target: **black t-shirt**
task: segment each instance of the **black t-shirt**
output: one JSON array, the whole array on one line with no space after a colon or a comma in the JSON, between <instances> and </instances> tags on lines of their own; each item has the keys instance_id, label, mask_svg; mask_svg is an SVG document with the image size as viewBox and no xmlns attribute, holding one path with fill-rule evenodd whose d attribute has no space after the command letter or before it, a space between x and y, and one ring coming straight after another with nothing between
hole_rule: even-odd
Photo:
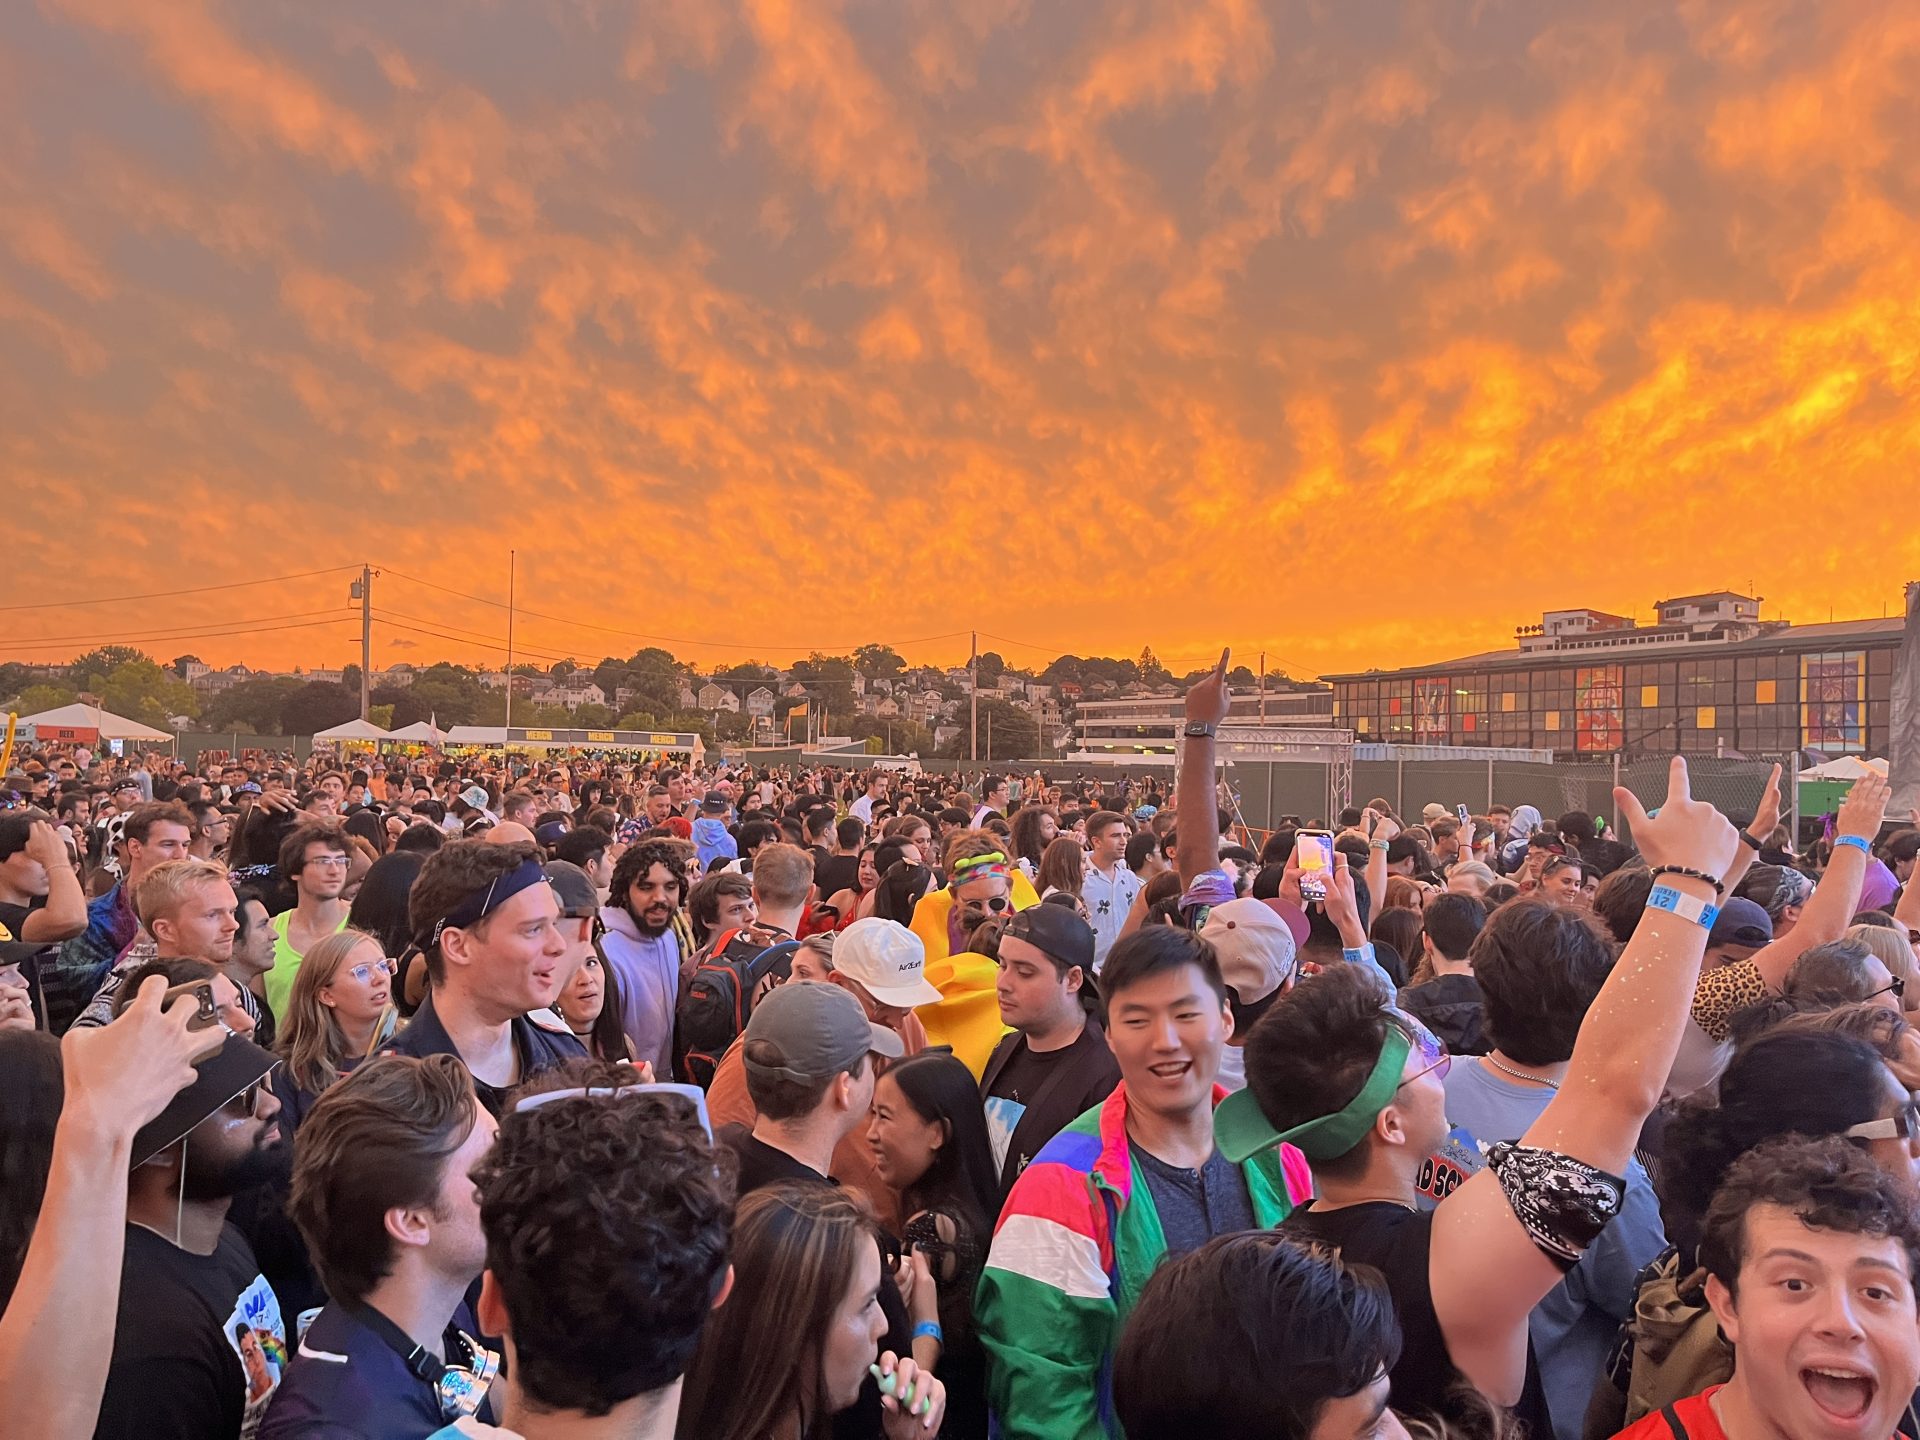
<instances>
[{"instance_id":1,"label":"black t-shirt","mask_svg":"<svg viewBox=\"0 0 1920 1440\"><path fill-rule=\"evenodd\" d=\"M129 1224L110 1368L95 1433L96 1440L252 1440L287 1363L287 1347L278 1299L261 1275L248 1244L231 1224L226 1226L212 1255L194 1255L142 1226Z\"/></svg>"},{"instance_id":2,"label":"black t-shirt","mask_svg":"<svg viewBox=\"0 0 1920 1440\"><path fill-rule=\"evenodd\" d=\"M1043 1146L1069 1124L1110 1095L1122 1076L1096 1023L1090 1019L1076 1043L1047 1052L1034 1052L1023 1035L1015 1034L1000 1042L1008 1046L1007 1059L984 1087L983 1099L990 1141L1004 1194ZM1057 1073L1059 1080L1047 1088Z\"/></svg>"},{"instance_id":3,"label":"black t-shirt","mask_svg":"<svg viewBox=\"0 0 1920 1440\"><path fill-rule=\"evenodd\" d=\"M46 1012L41 993L40 968L46 963L48 954L57 949L57 945L49 944L19 968L26 981L33 1013L39 1023L44 1027ZM32 903L25 905L9 902L0 902L0 925L4 925L8 937L15 941L23 941L23 929L28 917L45 906L45 897L37 897Z\"/></svg>"},{"instance_id":4,"label":"black t-shirt","mask_svg":"<svg viewBox=\"0 0 1920 1440\"><path fill-rule=\"evenodd\" d=\"M821 852L816 852L815 882L819 899L825 902L841 891L855 888L858 880L859 856L833 855L819 859Z\"/></svg>"},{"instance_id":5,"label":"black t-shirt","mask_svg":"<svg viewBox=\"0 0 1920 1440\"><path fill-rule=\"evenodd\" d=\"M1403 1413L1435 1413L1461 1426L1472 1426L1474 1417L1460 1408L1447 1393L1457 1384L1467 1383L1451 1359L1432 1299L1429 1269L1434 1211L1412 1211L1392 1202L1374 1201L1328 1210L1311 1203L1295 1210L1280 1226L1290 1234L1317 1240L1339 1251L1345 1262L1367 1264L1380 1271L1391 1295L1402 1334L1402 1353L1390 1373L1393 1407ZM1547 1436L1554 1433L1529 1340L1526 1377L1519 1405L1512 1411L1533 1436Z\"/></svg>"},{"instance_id":6,"label":"black t-shirt","mask_svg":"<svg viewBox=\"0 0 1920 1440\"><path fill-rule=\"evenodd\" d=\"M736 1195L741 1198L758 1189L785 1181L802 1181L833 1184L837 1183L788 1154L754 1137L748 1127L736 1124L723 1127L716 1139L734 1152L737 1163Z\"/></svg>"}]
</instances>

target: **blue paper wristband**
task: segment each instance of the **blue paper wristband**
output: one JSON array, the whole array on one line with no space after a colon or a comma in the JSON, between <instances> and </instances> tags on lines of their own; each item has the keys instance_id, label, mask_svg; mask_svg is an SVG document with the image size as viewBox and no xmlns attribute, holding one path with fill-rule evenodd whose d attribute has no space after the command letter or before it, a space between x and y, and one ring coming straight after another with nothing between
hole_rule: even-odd
<instances>
[{"instance_id":1,"label":"blue paper wristband","mask_svg":"<svg viewBox=\"0 0 1920 1440\"><path fill-rule=\"evenodd\" d=\"M914 1340L928 1336L944 1347L944 1334L940 1324L933 1321L922 1321L915 1325L911 1335Z\"/></svg>"},{"instance_id":2,"label":"blue paper wristband","mask_svg":"<svg viewBox=\"0 0 1920 1440\"><path fill-rule=\"evenodd\" d=\"M1835 848L1844 847L1856 848L1866 855L1871 856L1871 848L1870 843L1865 837L1857 836L1840 836L1834 842Z\"/></svg>"}]
</instances>

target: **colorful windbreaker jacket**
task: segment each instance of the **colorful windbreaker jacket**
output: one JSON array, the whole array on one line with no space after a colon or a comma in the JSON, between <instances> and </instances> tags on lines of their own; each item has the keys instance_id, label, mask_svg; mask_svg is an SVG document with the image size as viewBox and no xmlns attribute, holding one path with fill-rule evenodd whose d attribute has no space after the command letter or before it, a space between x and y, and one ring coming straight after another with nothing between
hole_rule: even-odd
<instances>
[{"instance_id":1,"label":"colorful windbreaker jacket","mask_svg":"<svg viewBox=\"0 0 1920 1440\"><path fill-rule=\"evenodd\" d=\"M1128 1089L1123 1081L1105 1102L1082 1115L1047 1143L1016 1181L1001 1215L975 1298L975 1319L990 1360L989 1391L995 1435L1016 1440L1075 1440L1123 1435L1111 1403L1111 1364L1120 1329L1167 1247L1157 1211L1127 1137ZM1261 1227L1275 1226L1312 1193L1307 1160L1292 1146L1280 1146L1242 1164L1256 1222ZM1216 1085L1215 1105L1229 1093Z\"/></svg>"}]
</instances>

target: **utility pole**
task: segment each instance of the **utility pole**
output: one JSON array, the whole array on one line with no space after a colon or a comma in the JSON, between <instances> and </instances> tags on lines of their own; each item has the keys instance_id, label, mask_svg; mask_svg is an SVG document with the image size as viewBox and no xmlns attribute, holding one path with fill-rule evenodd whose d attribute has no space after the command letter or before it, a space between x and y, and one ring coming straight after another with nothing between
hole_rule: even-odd
<instances>
[{"instance_id":1,"label":"utility pole","mask_svg":"<svg viewBox=\"0 0 1920 1440\"><path fill-rule=\"evenodd\" d=\"M977 673L978 651L978 632L974 630L971 634L971 650L969 667L970 681L970 761L977 762L979 757L978 677Z\"/></svg>"},{"instance_id":2,"label":"utility pole","mask_svg":"<svg viewBox=\"0 0 1920 1440\"><path fill-rule=\"evenodd\" d=\"M509 589L507 643L505 723L503 727L503 745L506 738L505 732L511 725L511 714L514 678L513 665L514 618L514 596L516 551L509 549Z\"/></svg>"},{"instance_id":3,"label":"utility pole","mask_svg":"<svg viewBox=\"0 0 1920 1440\"><path fill-rule=\"evenodd\" d=\"M369 719L370 697L371 644L371 571L369 566L363 564L362 577L350 587L350 598L360 600L362 613L359 718L364 722Z\"/></svg>"},{"instance_id":4,"label":"utility pole","mask_svg":"<svg viewBox=\"0 0 1920 1440\"><path fill-rule=\"evenodd\" d=\"M1266 663L1264 649L1260 654L1258 689L1259 695L1259 713L1260 723L1264 726L1267 717L1266 706L1265 681Z\"/></svg>"}]
</instances>

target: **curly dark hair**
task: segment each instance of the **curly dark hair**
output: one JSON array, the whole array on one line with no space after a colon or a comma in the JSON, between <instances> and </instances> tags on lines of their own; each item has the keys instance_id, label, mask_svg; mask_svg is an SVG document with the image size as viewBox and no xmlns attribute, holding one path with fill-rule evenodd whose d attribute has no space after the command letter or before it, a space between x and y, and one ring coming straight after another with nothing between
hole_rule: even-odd
<instances>
[{"instance_id":1,"label":"curly dark hair","mask_svg":"<svg viewBox=\"0 0 1920 1440\"><path fill-rule=\"evenodd\" d=\"M685 902L689 887L683 849L679 844L663 840L651 840L630 845L616 863L609 890L609 905L620 908L631 915L630 892L634 883L647 875L654 864L664 865L678 885L677 902Z\"/></svg>"},{"instance_id":2,"label":"curly dark hair","mask_svg":"<svg viewBox=\"0 0 1920 1440\"><path fill-rule=\"evenodd\" d=\"M1348 1268L1334 1251L1269 1230L1223 1236L1159 1267L1150 1277L1115 1350L1113 1400L1131 1440L1183 1440L1195 1434L1307 1440L1325 1403L1365 1390L1400 1357L1401 1336L1385 1281L1371 1266ZM1286 1385L1247 1385L1248 1374L1286 1374ZM1246 1356L1253 1347L1246 1369L1220 1365L1222 1355Z\"/></svg>"},{"instance_id":3,"label":"curly dark hair","mask_svg":"<svg viewBox=\"0 0 1920 1440\"><path fill-rule=\"evenodd\" d=\"M1698 1251L1699 1262L1735 1294L1744 1254L1747 1218L1756 1205L1771 1205L1787 1209L1812 1229L1895 1239L1905 1253L1909 1280L1920 1274L1920 1214L1897 1180L1880 1167L1865 1151L1838 1137L1811 1138L1796 1136L1772 1140L1750 1150L1731 1165L1708 1207Z\"/></svg>"},{"instance_id":4,"label":"curly dark hair","mask_svg":"<svg viewBox=\"0 0 1920 1440\"><path fill-rule=\"evenodd\" d=\"M1784 1028L1763 1035L1737 1050L1722 1076L1712 1102L1697 1096L1676 1107L1667 1123L1662 1145L1661 1204L1670 1238L1684 1248L1697 1237L1712 1197L1737 1158L1766 1142L1785 1136L1810 1137L1835 1136L1854 1125L1879 1118L1888 1102L1886 1062L1869 1041L1837 1031Z\"/></svg>"},{"instance_id":5,"label":"curly dark hair","mask_svg":"<svg viewBox=\"0 0 1920 1440\"><path fill-rule=\"evenodd\" d=\"M509 1111L491 1154L475 1171L489 1267L510 1319L517 1360L514 1383L536 1407L602 1416L631 1397L663 1388L687 1371L728 1264L735 1191L730 1152L712 1146L683 1098L656 1093L606 1094ZM516 1100L553 1090L587 1088L617 1091L634 1083L637 1073L630 1065L579 1059L540 1075L517 1093Z\"/></svg>"},{"instance_id":6,"label":"curly dark hair","mask_svg":"<svg viewBox=\"0 0 1920 1440\"><path fill-rule=\"evenodd\" d=\"M529 843L498 845L479 840L453 840L427 858L407 896L408 920L413 936L427 962L429 978L437 984L443 979L444 961L437 942L431 941L435 926L465 900L530 859L539 859L538 847Z\"/></svg>"}]
</instances>

